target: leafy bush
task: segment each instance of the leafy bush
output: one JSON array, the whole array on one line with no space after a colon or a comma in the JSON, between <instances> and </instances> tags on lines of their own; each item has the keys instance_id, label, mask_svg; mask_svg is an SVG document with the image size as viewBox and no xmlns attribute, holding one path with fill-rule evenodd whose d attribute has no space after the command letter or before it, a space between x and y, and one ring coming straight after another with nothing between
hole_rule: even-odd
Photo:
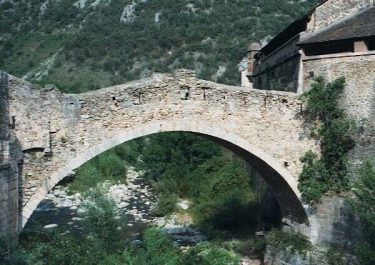
<instances>
[{"instance_id":1,"label":"leafy bush","mask_svg":"<svg viewBox=\"0 0 375 265\"><path fill-rule=\"evenodd\" d=\"M118 157L119 157L128 164L136 167L140 156L140 149L143 143L142 139L136 139L134 140L133 140L117 146L114 149L114 151Z\"/></svg>"},{"instance_id":2,"label":"leafy bush","mask_svg":"<svg viewBox=\"0 0 375 265\"><path fill-rule=\"evenodd\" d=\"M153 265L153 264L158 265L166 264L170 265L178 263L179 257L177 249L173 246L173 242L161 231L157 229L147 229L144 234L144 243L145 253L148 258L149 262L148 264Z\"/></svg>"},{"instance_id":3,"label":"leafy bush","mask_svg":"<svg viewBox=\"0 0 375 265\"><path fill-rule=\"evenodd\" d=\"M178 197L174 194L163 194L158 198L157 203L153 209L152 207L151 213L152 215L162 217L160 216L165 216L170 214L173 213L176 208L177 200L178 202Z\"/></svg>"},{"instance_id":4,"label":"leafy bush","mask_svg":"<svg viewBox=\"0 0 375 265\"><path fill-rule=\"evenodd\" d=\"M95 164L90 161L80 167L74 177L73 181L69 183L69 191L70 193L79 192L83 192L95 187L100 183L104 181L102 176L96 167Z\"/></svg>"},{"instance_id":5,"label":"leafy bush","mask_svg":"<svg viewBox=\"0 0 375 265\"><path fill-rule=\"evenodd\" d=\"M124 264L131 265L180 265L180 258L182 254L173 246L173 242L169 239L167 235L160 230L154 228L150 228L145 230L144 237L144 245L140 248L131 248L125 252L124 251L124 256L126 256L126 263Z\"/></svg>"},{"instance_id":6,"label":"leafy bush","mask_svg":"<svg viewBox=\"0 0 375 265\"><path fill-rule=\"evenodd\" d=\"M118 214L115 202L104 195L104 190L101 190L98 188L89 191L85 195L85 200L83 205L84 213L82 214L86 221L86 227L90 232L92 237L99 242L103 243L103 247L109 250L115 248L119 244L123 243L121 239L121 233L117 228L122 226L121 221L115 218Z\"/></svg>"},{"instance_id":7,"label":"leafy bush","mask_svg":"<svg viewBox=\"0 0 375 265\"><path fill-rule=\"evenodd\" d=\"M343 109L339 107L339 100L345 88L345 78L340 78L330 83L325 83L322 78L318 78L309 91L303 94L302 98L306 103L305 115L309 122L315 124L312 131L312 136L320 141L321 156L320 158L310 150L301 160L304 164L303 170L300 176L299 187L302 193L302 197L305 202L313 204L319 200L322 195L329 191L339 192L348 189L347 166L347 153L355 146L355 142L352 136L355 130L354 122L348 119Z\"/></svg>"},{"instance_id":8,"label":"leafy bush","mask_svg":"<svg viewBox=\"0 0 375 265\"><path fill-rule=\"evenodd\" d=\"M171 133L162 133L148 137L144 144L140 164L140 168L144 170L144 178L152 184L160 198L154 210L154 215L163 215L171 213L175 207L176 197L172 193L192 201L190 212L199 228L208 234L217 237L236 234L244 236L244 230L248 234L252 233L257 222L270 223L269 216L259 209L266 192L255 193L253 179L245 169L245 162L237 157L227 150L206 139L191 134Z\"/></svg>"},{"instance_id":9,"label":"leafy bush","mask_svg":"<svg viewBox=\"0 0 375 265\"><path fill-rule=\"evenodd\" d=\"M31 255L30 264L47 265L51 264L72 265L111 264L108 262L116 262L114 264L121 264L114 261L119 260L123 251L127 245L124 231L116 229L123 226L122 221L116 219L117 211L116 213L114 202L103 195L103 191L96 189L85 194L86 200L84 207L86 211L82 214L84 218L84 228L83 234L72 234L60 231L52 232L41 232L35 241L24 243L28 253Z\"/></svg>"},{"instance_id":10,"label":"leafy bush","mask_svg":"<svg viewBox=\"0 0 375 265\"><path fill-rule=\"evenodd\" d=\"M239 232L243 236L245 230L247 234L252 231L256 225L257 221L263 221L261 217L262 214L259 207L261 194L256 194L254 190L252 179L244 169L243 161L236 159L229 160L226 156L218 156L208 160L192 172L191 191L191 198L193 202L192 213L194 220L200 228L210 235L216 237Z\"/></svg>"},{"instance_id":11,"label":"leafy bush","mask_svg":"<svg viewBox=\"0 0 375 265\"><path fill-rule=\"evenodd\" d=\"M124 179L126 175L125 164L124 162L114 151L113 149L102 154L95 158L94 157L94 162L99 171L106 177L112 180L123 180L123 177Z\"/></svg>"},{"instance_id":12,"label":"leafy bush","mask_svg":"<svg viewBox=\"0 0 375 265\"><path fill-rule=\"evenodd\" d=\"M65 265L77 265L79 264L84 265L95 264L97 260L101 260L106 253L91 241L84 239L79 239L72 235L65 234L61 233L48 233L43 235L47 238L42 241L36 241L29 247L28 252L32 254L33 260L29 264L48 265L52 265L56 264Z\"/></svg>"},{"instance_id":13,"label":"leafy bush","mask_svg":"<svg viewBox=\"0 0 375 265\"><path fill-rule=\"evenodd\" d=\"M121 182L125 182L127 170L126 169L126 165L133 166L137 166L139 155L139 140L127 142L116 147L101 154L82 165L78 170L69 186L69 190L71 193L76 192L84 192L91 188L95 188L100 183L107 181L114 183Z\"/></svg>"},{"instance_id":14,"label":"leafy bush","mask_svg":"<svg viewBox=\"0 0 375 265\"><path fill-rule=\"evenodd\" d=\"M375 262L375 253L374 246L366 242L361 244L356 248L355 252L362 265L373 265Z\"/></svg>"},{"instance_id":15,"label":"leafy bush","mask_svg":"<svg viewBox=\"0 0 375 265\"><path fill-rule=\"evenodd\" d=\"M201 243L189 249L183 260L182 264L187 265L239 265L239 257L232 252L230 252L224 249L209 243Z\"/></svg>"},{"instance_id":16,"label":"leafy bush","mask_svg":"<svg viewBox=\"0 0 375 265\"><path fill-rule=\"evenodd\" d=\"M0 237L0 264L3 265L29 265L28 260L29 262L30 256L23 249L19 247L12 237Z\"/></svg>"},{"instance_id":17,"label":"leafy bush","mask_svg":"<svg viewBox=\"0 0 375 265\"><path fill-rule=\"evenodd\" d=\"M351 204L354 211L359 217L363 225L363 231L365 241L358 247L356 251L359 258L361 262L361 264L366 265L375 264L375 195L375 166L368 161L367 160L362 167L359 172L359 177L357 182L353 186L352 192L354 193L354 198L350 200L350 205Z\"/></svg>"}]
</instances>

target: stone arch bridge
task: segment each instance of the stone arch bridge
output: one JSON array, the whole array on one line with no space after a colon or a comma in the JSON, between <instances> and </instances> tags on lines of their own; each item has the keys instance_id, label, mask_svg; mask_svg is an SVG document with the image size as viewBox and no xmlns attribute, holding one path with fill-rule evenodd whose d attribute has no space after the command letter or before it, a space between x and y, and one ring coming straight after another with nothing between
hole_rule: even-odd
<instances>
[{"instance_id":1,"label":"stone arch bridge","mask_svg":"<svg viewBox=\"0 0 375 265\"><path fill-rule=\"evenodd\" d=\"M17 78L8 75L8 113L10 124L10 133L14 135L17 145L22 150L23 158L19 168L19 202L17 222L19 231L25 224L39 203L56 184L84 163L99 154L123 142L158 132L175 131L191 132L210 138L239 155L260 171L279 203L284 218L302 223L308 223L308 219L300 199L298 188L298 177L302 168L300 158L308 150L317 148L316 143L308 137L308 131L301 115L302 104L295 93L266 91L223 85L197 79L192 71L181 70L172 75L156 74L149 78L82 94L64 94L53 88L37 89ZM10 159L3 147L3 160Z\"/></svg>"}]
</instances>

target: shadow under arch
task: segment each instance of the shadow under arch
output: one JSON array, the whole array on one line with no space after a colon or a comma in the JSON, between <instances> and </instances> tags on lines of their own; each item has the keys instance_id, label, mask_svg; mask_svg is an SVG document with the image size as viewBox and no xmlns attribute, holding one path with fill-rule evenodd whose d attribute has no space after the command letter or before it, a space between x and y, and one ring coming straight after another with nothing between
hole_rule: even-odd
<instances>
[{"instance_id":1,"label":"shadow under arch","mask_svg":"<svg viewBox=\"0 0 375 265\"><path fill-rule=\"evenodd\" d=\"M38 191L21 210L22 224L19 233L27 222L31 215L50 190L62 180L83 164L96 156L122 143L141 137L162 132L186 132L193 133L211 140L227 148L242 158L259 171L273 193L279 204L283 217L296 222L308 224L308 218L300 199L300 193L298 190L298 182L282 164L263 150L237 135L233 133L231 133L229 129L203 122L192 121L187 119L181 119L177 120L171 120L145 123L122 131L111 138L106 139L97 145L84 150L52 174L49 179L44 180L43 184Z\"/></svg>"}]
</instances>

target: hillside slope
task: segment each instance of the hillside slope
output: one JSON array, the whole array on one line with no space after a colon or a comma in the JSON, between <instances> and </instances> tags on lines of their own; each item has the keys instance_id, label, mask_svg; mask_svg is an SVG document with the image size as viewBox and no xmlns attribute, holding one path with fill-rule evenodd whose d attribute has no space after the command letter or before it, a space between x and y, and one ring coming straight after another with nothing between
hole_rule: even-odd
<instances>
[{"instance_id":1,"label":"hillside slope","mask_svg":"<svg viewBox=\"0 0 375 265\"><path fill-rule=\"evenodd\" d=\"M238 64L246 53L246 48L250 42L266 39L276 34L289 23L303 14L315 4L317 0L304 1L294 0L16 0L0 0L0 69L34 82L56 84L62 91L75 93L120 83L146 76L153 72L168 72L177 68L188 68L196 70L200 78L231 84L239 84Z\"/></svg>"}]
</instances>

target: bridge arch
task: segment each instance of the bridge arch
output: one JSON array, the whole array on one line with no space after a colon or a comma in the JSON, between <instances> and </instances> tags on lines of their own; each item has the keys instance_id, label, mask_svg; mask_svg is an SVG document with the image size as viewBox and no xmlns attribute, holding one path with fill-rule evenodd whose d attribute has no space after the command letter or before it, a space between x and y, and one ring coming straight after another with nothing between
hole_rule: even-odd
<instances>
[{"instance_id":1,"label":"bridge arch","mask_svg":"<svg viewBox=\"0 0 375 265\"><path fill-rule=\"evenodd\" d=\"M153 122L149 122L132 127L121 131L108 139L103 139L100 143L79 152L63 166L59 168L50 175L49 178L44 180L41 186L38 190L21 210L21 229L25 226L31 215L38 205L45 197L49 191L63 179L74 172L78 167L98 155L122 143L141 137L162 132L190 132L210 139L234 152L246 161L251 165L259 170L273 193L279 204L283 217L302 223L308 223L308 219L300 198L300 193L298 189L298 180L287 170L283 164L268 153L237 134L232 132L227 128L205 122L187 119L184 118Z\"/></svg>"}]
</instances>

